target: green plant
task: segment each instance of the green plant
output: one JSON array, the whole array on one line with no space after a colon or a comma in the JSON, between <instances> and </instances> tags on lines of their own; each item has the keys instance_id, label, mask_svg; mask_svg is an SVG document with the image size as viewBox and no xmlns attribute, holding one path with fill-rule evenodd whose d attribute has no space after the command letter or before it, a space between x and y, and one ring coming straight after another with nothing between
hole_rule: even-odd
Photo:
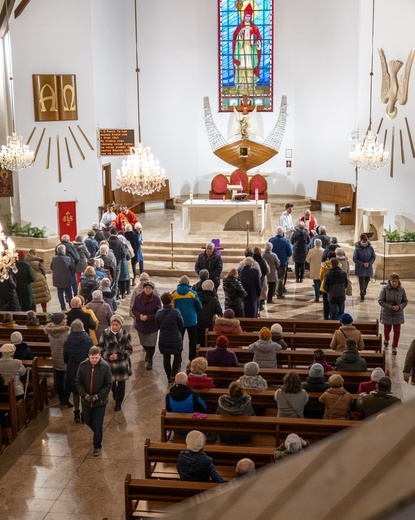
<instances>
[{"instance_id":1,"label":"green plant","mask_svg":"<svg viewBox=\"0 0 415 520\"><path fill-rule=\"evenodd\" d=\"M401 241L401 237L399 231L397 230L392 231L389 225L389 229L384 228L384 234L387 242L399 242Z\"/></svg>"},{"instance_id":2,"label":"green plant","mask_svg":"<svg viewBox=\"0 0 415 520\"><path fill-rule=\"evenodd\" d=\"M8 221L8 232L10 235L27 237L40 238L46 238L46 233L47 227L40 228L36 227L32 227L30 222L22 227L19 223L15 223L11 225Z\"/></svg>"},{"instance_id":3,"label":"green plant","mask_svg":"<svg viewBox=\"0 0 415 520\"><path fill-rule=\"evenodd\" d=\"M401 240L405 242L415 242L415 232L406 230L404 230L401 236Z\"/></svg>"}]
</instances>

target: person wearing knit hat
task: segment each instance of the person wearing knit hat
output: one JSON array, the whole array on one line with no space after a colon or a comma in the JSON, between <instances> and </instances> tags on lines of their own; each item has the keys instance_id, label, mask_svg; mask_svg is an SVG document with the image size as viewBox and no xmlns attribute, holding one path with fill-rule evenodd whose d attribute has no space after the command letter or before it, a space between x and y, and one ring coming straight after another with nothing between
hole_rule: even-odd
<instances>
[{"instance_id":1,"label":"person wearing knit hat","mask_svg":"<svg viewBox=\"0 0 415 520\"><path fill-rule=\"evenodd\" d=\"M296 434L291 432L287 437L284 443L281 444L274 453L274 458L275 462L286 457L287 456L293 454L302 453L303 449L310 445L309 441L303 439Z\"/></svg>"},{"instance_id":2,"label":"person wearing knit hat","mask_svg":"<svg viewBox=\"0 0 415 520\"><path fill-rule=\"evenodd\" d=\"M199 294L202 290L202 286L203 282L209 279L209 271L206 269L202 269L199 273L199 281L195 284L191 288ZM213 290L215 295L217 294L217 293L215 286Z\"/></svg>"},{"instance_id":3,"label":"person wearing knit hat","mask_svg":"<svg viewBox=\"0 0 415 520\"><path fill-rule=\"evenodd\" d=\"M213 333L221 335L224 334L239 334L243 332L239 319L235 318L235 313L232 309L228 308L224 312L223 316L216 317L213 329Z\"/></svg>"},{"instance_id":4,"label":"person wearing knit hat","mask_svg":"<svg viewBox=\"0 0 415 520\"><path fill-rule=\"evenodd\" d=\"M277 353L282 350L281 345L272 341L271 336L271 332L269 328L263 327L259 333L259 340L249 346L249 351L254 353L254 357L253 360L258 363L259 367L264 368L277 368Z\"/></svg>"},{"instance_id":5,"label":"person wearing knit hat","mask_svg":"<svg viewBox=\"0 0 415 520\"><path fill-rule=\"evenodd\" d=\"M265 390L268 388L267 381L259 375L259 365L255 362L247 362L244 367L244 375L237 380L241 385L244 389L253 390Z\"/></svg>"},{"instance_id":6,"label":"person wearing knit hat","mask_svg":"<svg viewBox=\"0 0 415 520\"><path fill-rule=\"evenodd\" d=\"M205 345L205 336L206 330L212 331L213 327L213 323L216 316L222 316L223 312L216 293L213 281L209 279L204 281L202 284L202 290L198 293L202 308L198 313L197 334L197 344L201 345Z\"/></svg>"},{"instance_id":7,"label":"person wearing knit hat","mask_svg":"<svg viewBox=\"0 0 415 520\"><path fill-rule=\"evenodd\" d=\"M364 349L364 341L361 333L353 324L353 319L351 315L347 313L342 313L339 318L341 325L338 330L336 330L331 341L330 346L334 351L343 352L345 349L345 343L348 338L352 338L356 341L358 349L360 351Z\"/></svg>"},{"instance_id":8,"label":"person wearing knit hat","mask_svg":"<svg viewBox=\"0 0 415 520\"><path fill-rule=\"evenodd\" d=\"M3 318L3 322L2 320L1 325L13 325L16 323L14 319L13 318L13 314L10 312L5 312ZM1 283L3 283L2 281Z\"/></svg>"},{"instance_id":9,"label":"person wearing knit hat","mask_svg":"<svg viewBox=\"0 0 415 520\"><path fill-rule=\"evenodd\" d=\"M365 393L368 394L371 392L376 390L376 388L377 384L382 377L385 377L385 373L383 369L381 367L377 367L372 370L371 375L370 381L362 382L359 385L357 394Z\"/></svg>"},{"instance_id":10,"label":"person wearing knit hat","mask_svg":"<svg viewBox=\"0 0 415 520\"><path fill-rule=\"evenodd\" d=\"M20 379L26 372L26 369L23 365L21 360L12 358L16 350L15 344L7 343L0 347L0 352L2 356L0 360L0 373L4 379L4 384L8 384L10 380L14 380L16 398L19 399L23 398L24 394L24 389Z\"/></svg>"},{"instance_id":11,"label":"person wearing knit hat","mask_svg":"<svg viewBox=\"0 0 415 520\"><path fill-rule=\"evenodd\" d=\"M186 444L187 450L180 452L177 464L177 469L180 476L180 480L186 481L211 482L223 483L224 481L214 466L213 461L204 451L204 447L206 439L204 434L197 430L193 430L186 435Z\"/></svg>"},{"instance_id":12,"label":"person wearing knit hat","mask_svg":"<svg viewBox=\"0 0 415 520\"><path fill-rule=\"evenodd\" d=\"M287 349L287 345L285 341L282 339L282 335L283 331L281 324L276 323L271 326L271 329L272 341L279 344L283 350Z\"/></svg>"},{"instance_id":13,"label":"person wearing knit hat","mask_svg":"<svg viewBox=\"0 0 415 520\"><path fill-rule=\"evenodd\" d=\"M343 271L345 271L349 278L350 268L350 264L348 259L343 248L339 247L338 247L335 252L336 253L336 257L338 260Z\"/></svg>"},{"instance_id":14,"label":"person wearing knit hat","mask_svg":"<svg viewBox=\"0 0 415 520\"><path fill-rule=\"evenodd\" d=\"M305 382L302 383L302 387L308 392L316 392L321 393L328 389L330 386L326 380L324 374L324 367L319 363L315 363L310 366L309 370L309 374ZM315 418L321 418L321 413L320 415ZM307 415L308 417L312 417L312 415Z\"/></svg>"},{"instance_id":15,"label":"person wearing knit hat","mask_svg":"<svg viewBox=\"0 0 415 520\"><path fill-rule=\"evenodd\" d=\"M109 364L112 375L112 391L115 404L114 411L121 411L121 406L125 396L125 388L126 382L131 374L131 364L130 357L133 352L130 335L123 327L123 318L118 315L113 315L110 320L110 327L105 329L99 341L99 345L102 349L101 356Z\"/></svg>"},{"instance_id":16,"label":"person wearing knit hat","mask_svg":"<svg viewBox=\"0 0 415 520\"><path fill-rule=\"evenodd\" d=\"M11 343L15 344L16 350L14 354L14 359L27 360L34 360L34 355L28 346L26 342L23 342L23 335L18 331L16 331L11 334L10 339Z\"/></svg>"},{"instance_id":17,"label":"person wearing knit hat","mask_svg":"<svg viewBox=\"0 0 415 520\"><path fill-rule=\"evenodd\" d=\"M239 363L235 353L228 349L229 345L229 341L226 337L222 335L217 338L215 348L209 349L206 354L206 358L208 362L208 365L215 366L219 366L238 367Z\"/></svg>"}]
</instances>

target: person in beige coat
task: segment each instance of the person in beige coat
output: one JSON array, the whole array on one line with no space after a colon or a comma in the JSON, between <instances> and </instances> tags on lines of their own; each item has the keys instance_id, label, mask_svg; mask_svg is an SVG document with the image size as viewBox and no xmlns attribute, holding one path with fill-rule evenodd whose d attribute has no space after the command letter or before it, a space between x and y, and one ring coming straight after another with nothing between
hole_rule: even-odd
<instances>
[{"instance_id":1,"label":"person in beige coat","mask_svg":"<svg viewBox=\"0 0 415 520\"><path fill-rule=\"evenodd\" d=\"M322 247L322 241L319 239L314 239L314 247L308 251L305 262L309 264L309 275L313 282L315 298L314 301L319 303L320 293L320 287L321 283L320 278L320 272L322 257L324 251Z\"/></svg>"},{"instance_id":2,"label":"person in beige coat","mask_svg":"<svg viewBox=\"0 0 415 520\"><path fill-rule=\"evenodd\" d=\"M360 351L364 349L364 342L360 331L356 327L352 325L353 319L351 315L347 313L345 313L340 316L339 320L341 325L338 330L336 330L333 336L330 346L334 351L342 352L346 349L345 345L346 339L351 338L355 340L357 345L357 349Z\"/></svg>"},{"instance_id":3,"label":"person in beige coat","mask_svg":"<svg viewBox=\"0 0 415 520\"><path fill-rule=\"evenodd\" d=\"M354 401L353 396L343 388L344 380L339 374L333 374L329 379L330 388L323 393L319 398L319 402L325 405L325 410L323 419L350 420L350 409Z\"/></svg>"},{"instance_id":4,"label":"person in beige coat","mask_svg":"<svg viewBox=\"0 0 415 520\"><path fill-rule=\"evenodd\" d=\"M29 264L34 274L35 280L32 284L34 307L32 310L36 310L36 305L41 304L43 313L47 311L47 302L51 301L51 296L46 277L46 270L43 259L38 255L36 249L30 249L26 256L26 260Z\"/></svg>"},{"instance_id":5,"label":"person in beige coat","mask_svg":"<svg viewBox=\"0 0 415 520\"><path fill-rule=\"evenodd\" d=\"M26 369L20 359L14 359L13 356L16 350L15 345L7 343L0 347L0 353L3 355L0 359L0 374L4 379L4 383L8 384L10 380L14 380L15 392L16 398L22 398L24 395L24 389L20 377L26 373Z\"/></svg>"}]
</instances>

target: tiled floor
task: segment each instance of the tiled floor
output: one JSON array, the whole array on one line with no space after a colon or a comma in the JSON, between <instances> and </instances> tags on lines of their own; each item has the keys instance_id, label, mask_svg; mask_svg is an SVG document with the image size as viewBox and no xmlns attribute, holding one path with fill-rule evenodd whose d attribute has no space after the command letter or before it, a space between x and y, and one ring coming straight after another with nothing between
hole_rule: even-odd
<instances>
[{"instance_id":1,"label":"tiled floor","mask_svg":"<svg viewBox=\"0 0 415 520\"><path fill-rule=\"evenodd\" d=\"M61 409L56 403L48 406L0 456L0 519L38 520L101 519L105 516L112 520L124 517L123 481L127 472L136 477L143 476L143 446L145 438L159 439L159 418L167 387L160 354L156 355L153 371L145 371L144 356L133 328L133 374L127 384L126 398L121 412L114 413L112 399L107 407L102 457L92 458L92 434L86 426L74 423L72 410ZM322 317L322 304L314 303L311 280L297 285L292 277L288 282L287 298L269 306L263 314L277 319L288 317L317 319ZM400 397L407 400L414 390L404 383L401 375L405 352L415 335L413 302L415 295L415 281L403 280L410 303L405 311L406 319L398 355L395 359L388 353L387 362L393 381L393 390ZM169 241L170 223L174 219L176 241L210 241L210 236L186 236L181 229L180 210L168 211L156 209L139 216L143 226L145 239ZM361 303L357 293L357 282L354 278L355 296L347 298L346 310L357 319L379 318L378 294L381 288L378 280L370 284L366 301ZM328 232L337 236L342 243L349 243L353 236L353 230L350 226L339 227L329 212L316 212L317 219L328 226ZM174 278L154 277L159 292L174 289L181 272L176 271ZM128 318L129 300L121 300L120 313ZM244 233L232 233L232 242L239 240L243 245L247 239ZM265 238L251 235L251 243L263 244ZM55 291L50 310L59 310ZM131 327L131 318L125 323Z\"/></svg>"}]
</instances>

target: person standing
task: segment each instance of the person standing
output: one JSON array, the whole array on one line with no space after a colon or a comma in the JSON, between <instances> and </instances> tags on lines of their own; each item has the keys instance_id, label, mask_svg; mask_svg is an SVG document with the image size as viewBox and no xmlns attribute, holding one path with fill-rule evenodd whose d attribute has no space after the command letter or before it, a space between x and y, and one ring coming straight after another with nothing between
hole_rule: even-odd
<instances>
[{"instance_id":1,"label":"person standing","mask_svg":"<svg viewBox=\"0 0 415 520\"><path fill-rule=\"evenodd\" d=\"M321 286L320 277L320 267L322 262L322 258L323 250L321 246L321 240L317 239L313 248L309 250L306 257L306 261L309 265L309 273L310 277L313 281L313 285L315 297L314 301L319 303L320 293L320 284Z\"/></svg>"},{"instance_id":2,"label":"person standing","mask_svg":"<svg viewBox=\"0 0 415 520\"><path fill-rule=\"evenodd\" d=\"M139 221L134 224L134 230L133 228L134 233L136 233L138 241L137 256L137 262L139 266L139 268L140 276L144 271L144 263L142 251L143 240L142 229L142 225Z\"/></svg>"},{"instance_id":3,"label":"person standing","mask_svg":"<svg viewBox=\"0 0 415 520\"><path fill-rule=\"evenodd\" d=\"M324 282L327 275L329 271L331 266L331 261L330 263L331 258L335 258L335 252L330 252L326 261L321 263L320 270L320 292L322 296L323 300L323 316L324 320L328 320L330 316L330 311L329 306L328 295L324 287Z\"/></svg>"},{"instance_id":4,"label":"person standing","mask_svg":"<svg viewBox=\"0 0 415 520\"><path fill-rule=\"evenodd\" d=\"M67 303L70 303L72 299L72 276L75 272L75 266L70 256L66 255L66 247L62 244L57 246L56 253L51 262L50 267L52 271L52 280L53 286L57 288L58 297L62 312L66 310L65 298Z\"/></svg>"},{"instance_id":5,"label":"person standing","mask_svg":"<svg viewBox=\"0 0 415 520\"><path fill-rule=\"evenodd\" d=\"M403 373L403 377L405 382L409 383L415 387L415 340L413 340L407 352L405 359Z\"/></svg>"},{"instance_id":6,"label":"person standing","mask_svg":"<svg viewBox=\"0 0 415 520\"><path fill-rule=\"evenodd\" d=\"M306 209L303 216L299 218L301 222L304 222L305 226L305 228L309 234L310 238L310 239L315 235L318 224L317 221L314 216L312 216L310 209Z\"/></svg>"},{"instance_id":7,"label":"person standing","mask_svg":"<svg viewBox=\"0 0 415 520\"><path fill-rule=\"evenodd\" d=\"M223 288L225 296L225 309L231 309L234 313L234 317L245 317L244 304L244 298L248 295L238 278L238 273L237 269L233 268L229 272L223 279Z\"/></svg>"},{"instance_id":8,"label":"person standing","mask_svg":"<svg viewBox=\"0 0 415 520\"><path fill-rule=\"evenodd\" d=\"M116 213L114 211L114 203L108 203L107 206L107 211L103 213L102 217L100 221L100 227L104 234L104 238L108 238L109 232L110 226L111 228L112 223L117 217ZM97 242L100 242L99 238Z\"/></svg>"},{"instance_id":9,"label":"person standing","mask_svg":"<svg viewBox=\"0 0 415 520\"><path fill-rule=\"evenodd\" d=\"M379 297L378 302L381 307L380 317L380 321L384 326L384 346L386 349L389 345L391 331L393 327L392 355L397 355L397 351L401 330L401 326L404 322L404 310L408 302L405 289L402 286L398 274L392 272L387 283L381 290Z\"/></svg>"},{"instance_id":10,"label":"person standing","mask_svg":"<svg viewBox=\"0 0 415 520\"><path fill-rule=\"evenodd\" d=\"M302 283L304 277L305 265L308 249L308 244L310 240L308 233L305 228L305 224L302 222L300 222L291 237L291 243L293 246L293 260L295 264L295 268L296 280L297 283Z\"/></svg>"},{"instance_id":11,"label":"person standing","mask_svg":"<svg viewBox=\"0 0 415 520\"><path fill-rule=\"evenodd\" d=\"M99 456L102 448L103 430L103 425L108 396L112 386L112 380L111 371L108 363L101 358L100 349L99 347L94 346L89 349L88 359L82 362L79 366L76 377L76 385L78 392L82 400L82 411L85 423L93 432L93 456Z\"/></svg>"},{"instance_id":12,"label":"person standing","mask_svg":"<svg viewBox=\"0 0 415 520\"><path fill-rule=\"evenodd\" d=\"M112 225L116 227L118 231L124 232L126 224L136 225L137 219L134 213L128 209L127 204L121 204L119 214L115 218Z\"/></svg>"},{"instance_id":13,"label":"person standing","mask_svg":"<svg viewBox=\"0 0 415 520\"><path fill-rule=\"evenodd\" d=\"M75 247L71 244L69 235L66 234L61 236L61 242L55 249L56 255L58 252L58 248L60 245L64 245L66 250L65 254L70 257L73 263L74 269L73 273L71 273L71 286L75 297L77 294L77 282L75 273L77 265L80 259L79 253Z\"/></svg>"},{"instance_id":14,"label":"person standing","mask_svg":"<svg viewBox=\"0 0 415 520\"><path fill-rule=\"evenodd\" d=\"M279 226L281 226L284 234L287 238L289 241L294 231L294 227L292 215L292 208L295 206L291 203L286 203L285 206L285 210L281 215L279 219Z\"/></svg>"},{"instance_id":15,"label":"person standing","mask_svg":"<svg viewBox=\"0 0 415 520\"><path fill-rule=\"evenodd\" d=\"M32 310L36 310L37 303L41 305L43 313L47 311L47 302L51 301L51 296L46 277L46 270L43 259L39 257L35 249L30 249L26 256L26 260L32 269L35 279L32 284L34 304Z\"/></svg>"},{"instance_id":16,"label":"person standing","mask_svg":"<svg viewBox=\"0 0 415 520\"><path fill-rule=\"evenodd\" d=\"M339 262L335 257L330 260L331 267L324 280L324 289L327 293L331 319L334 320L338 319L344 313L347 283L348 282L347 275L340 267Z\"/></svg>"},{"instance_id":17,"label":"person standing","mask_svg":"<svg viewBox=\"0 0 415 520\"><path fill-rule=\"evenodd\" d=\"M25 253L22 251L18 251L18 259L16 263L17 272L14 275L17 286L17 293L20 305L22 311L27 311L33 309L34 303L32 284L35 280L35 277L32 268L25 258Z\"/></svg>"},{"instance_id":18,"label":"person standing","mask_svg":"<svg viewBox=\"0 0 415 520\"><path fill-rule=\"evenodd\" d=\"M102 358L109 364L112 375L112 390L115 403L114 411L120 411L125 395L125 384L131 374L131 364L130 357L133 353L133 349L131 343L131 336L123 327L123 318L118 315L113 315L110 320L110 327L104 330L98 345L102 348Z\"/></svg>"},{"instance_id":19,"label":"person standing","mask_svg":"<svg viewBox=\"0 0 415 520\"><path fill-rule=\"evenodd\" d=\"M161 301L164 307L156 312L155 321L160 332L158 345L160 352L163 356L163 365L169 383L172 383L181 366L183 345L182 333L184 326L183 317L178 309L173 308L172 303L172 295L167 292L161 295ZM173 362L171 365L171 357L173 354Z\"/></svg>"},{"instance_id":20,"label":"person standing","mask_svg":"<svg viewBox=\"0 0 415 520\"><path fill-rule=\"evenodd\" d=\"M272 252L272 245L269 241L268 243L266 243L263 255L263 259L267 262L269 268L269 272L267 275L268 292L267 293L267 303L272 303L273 296L275 295L278 278L278 269L280 266L280 261L277 255Z\"/></svg>"},{"instance_id":21,"label":"person standing","mask_svg":"<svg viewBox=\"0 0 415 520\"><path fill-rule=\"evenodd\" d=\"M153 366L153 358L157 342L158 330L156 322L156 314L158 310L162 308L160 297L154 293L154 282L148 281L143 284L143 292L136 297L132 308L132 313L135 319L134 326L137 331L141 344L146 353L145 361L147 362L146 370L151 370Z\"/></svg>"},{"instance_id":22,"label":"person standing","mask_svg":"<svg viewBox=\"0 0 415 520\"><path fill-rule=\"evenodd\" d=\"M244 265L239 274L239 279L247 294L247 295L244 299L244 307L245 317L258 318L258 305L261 292L260 275L257 269L253 265L255 260L251 257L246 257L244 261Z\"/></svg>"},{"instance_id":23,"label":"person standing","mask_svg":"<svg viewBox=\"0 0 415 520\"><path fill-rule=\"evenodd\" d=\"M276 254L280 261L280 265L278 269L277 299L285 298L284 294L286 291L285 287L287 278L288 262L293 253L292 248L290 242L284 235L284 231L283 227L279 226L276 231L276 235L268 240L272 245L272 252Z\"/></svg>"},{"instance_id":24,"label":"person standing","mask_svg":"<svg viewBox=\"0 0 415 520\"><path fill-rule=\"evenodd\" d=\"M79 257L79 261L76 265L76 271L75 273L77 284L79 284L81 279L81 275L87 267L87 262L91 255L89 251L84 242L83 236L78 234L72 244L78 253Z\"/></svg>"},{"instance_id":25,"label":"person standing","mask_svg":"<svg viewBox=\"0 0 415 520\"><path fill-rule=\"evenodd\" d=\"M138 251L141 251L141 247L139 243L138 234L134 232L130 223L125 226L125 231L124 235L130 244L134 253L133 255L130 255L132 273L131 286L135 286L135 280L137 275L136 270L136 266L138 262Z\"/></svg>"},{"instance_id":26,"label":"person standing","mask_svg":"<svg viewBox=\"0 0 415 520\"><path fill-rule=\"evenodd\" d=\"M361 301L364 301L366 297L366 293L370 278L373 274L373 263L375 262L376 256L375 252L368 239L367 235L363 233L360 236L360 240L355 243L355 249L353 255L353 261L355 264L355 274L358 278L359 282Z\"/></svg>"},{"instance_id":27,"label":"person standing","mask_svg":"<svg viewBox=\"0 0 415 520\"><path fill-rule=\"evenodd\" d=\"M216 291L220 284L220 276L222 271L223 265L221 256L215 251L215 247L213 243L209 241L206 245L205 251L200 254L195 264L195 271L198 275L202 269L208 270L209 274L209 279L213 281Z\"/></svg>"},{"instance_id":28,"label":"person standing","mask_svg":"<svg viewBox=\"0 0 415 520\"><path fill-rule=\"evenodd\" d=\"M197 342L197 344L204 346L205 342L205 335L207 328L210 332L213 328L214 315L222 316L223 312L215 290L213 281L209 279L204 281L202 285L202 290L198 294L202 307L198 313Z\"/></svg>"},{"instance_id":29,"label":"person standing","mask_svg":"<svg viewBox=\"0 0 415 520\"><path fill-rule=\"evenodd\" d=\"M96 330L96 335L98 342L102 334L106 328L110 326L110 320L114 313L112 309L109 304L105 302L103 298L103 294L101 290L97 290L92 293L92 301L86 305L87 308L92 310L98 320L98 324Z\"/></svg>"}]
</instances>

